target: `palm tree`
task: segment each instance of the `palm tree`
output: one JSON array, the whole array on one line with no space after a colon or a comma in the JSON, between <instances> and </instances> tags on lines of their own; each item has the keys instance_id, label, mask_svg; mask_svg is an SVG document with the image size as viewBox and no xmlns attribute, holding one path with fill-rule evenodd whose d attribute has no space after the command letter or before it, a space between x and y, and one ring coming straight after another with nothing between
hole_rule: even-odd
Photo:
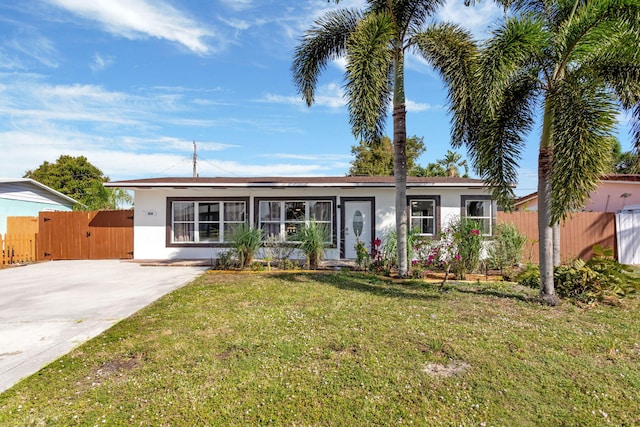
<instances>
[{"instance_id":1,"label":"palm tree","mask_svg":"<svg viewBox=\"0 0 640 427\"><path fill-rule=\"evenodd\" d=\"M465 171L465 177L468 173L468 166L466 160L462 159L461 154L450 150L448 150L444 158L437 161L438 164L441 165L446 172L446 176L451 177L460 177L459 167L463 167Z\"/></svg>"},{"instance_id":2,"label":"palm tree","mask_svg":"<svg viewBox=\"0 0 640 427\"><path fill-rule=\"evenodd\" d=\"M346 94L351 126L355 137L364 140L374 140L382 136L388 109L392 104L393 118L394 171L396 191L395 201L396 213L396 230L398 238L398 274L402 277L407 276L407 210L406 191L407 169L406 142L406 120L404 78L404 61L406 50L415 45L414 39L421 31L427 19L444 0L367 0L365 11L343 8L330 11L318 19L306 33L296 49L292 68L295 84L309 107L313 104L317 80L319 75L330 61L343 57L347 58L346 79Z\"/></svg>"},{"instance_id":3,"label":"palm tree","mask_svg":"<svg viewBox=\"0 0 640 427\"><path fill-rule=\"evenodd\" d=\"M580 209L607 165L611 150L611 137L619 110L632 111L632 126L636 148L640 148L640 7L640 0L518 0L503 2L512 12L487 40L480 46L461 28L447 24L429 27L416 41L420 49L441 74L448 85L450 105L453 118L452 136L455 143L467 145L474 166L480 175L495 188L494 196L507 207L512 199L511 183L516 182L516 169L524 142L523 137L532 127L537 107L542 108L538 171L538 208L541 286L541 300L552 305L558 304L553 278L553 228L572 210Z\"/></svg>"}]
</instances>

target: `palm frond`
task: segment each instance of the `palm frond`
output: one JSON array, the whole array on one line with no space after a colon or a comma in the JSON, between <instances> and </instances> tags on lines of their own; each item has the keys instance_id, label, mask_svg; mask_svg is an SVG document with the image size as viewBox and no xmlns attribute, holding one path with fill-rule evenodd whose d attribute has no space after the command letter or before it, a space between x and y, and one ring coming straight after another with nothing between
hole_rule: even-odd
<instances>
[{"instance_id":1,"label":"palm frond","mask_svg":"<svg viewBox=\"0 0 640 427\"><path fill-rule=\"evenodd\" d=\"M512 185L517 182L517 170L521 156L521 151L524 146L524 135L532 128L534 110L536 106L536 97L539 87L536 74L521 73L514 76L501 95L493 112L486 110L481 112L480 130L476 140L467 145L469 154L475 169L479 174L491 187L496 201L507 209L511 207L513 196Z\"/></svg>"},{"instance_id":2,"label":"palm frond","mask_svg":"<svg viewBox=\"0 0 640 427\"><path fill-rule=\"evenodd\" d=\"M379 13L384 13L391 16L397 27L402 39L408 34L413 34L419 32L430 16L434 15L436 9L444 3L444 0L396 0L392 1L386 0L373 0L368 2L372 12Z\"/></svg>"},{"instance_id":3,"label":"palm frond","mask_svg":"<svg viewBox=\"0 0 640 427\"><path fill-rule=\"evenodd\" d=\"M412 41L418 51L435 69L446 83L449 101L449 110L452 116L452 144L456 148L463 144L473 140L478 127L479 114L474 104L475 99L476 74L478 49L470 33L461 27L451 24L432 25L413 37Z\"/></svg>"},{"instance_id":4,"label":"palm frond","mask_svg":"<svg viewBox=\"0 0 640 427\"><path fill-rule=\"evenodd\" d=\"M534 70L541 65L546 48L549 44L550 35L545 29L542 22L530 16L523 16L518 18L508 18L505 22L485 44L482 50L479 69L479 93L484 97L484 108L493 113L499 106L502 95L506 88L511 83L514 73L521 73L524 67Z\"/></svg>"},{"instance_id":5,"label":"palm frond","mask_svg":"<svg viewBox=\"0 0 640 427\"><path fill-rule=\"evenodd\" d=\"M309 106L314 102L316 85L319 74L324 70L329 62L338 58L345 54L348 37L355 29L362 16L359 11L350 9L338 9L327 13L322 17L315 21L314 25L306 33L295 51L292 67L294 82L299 92Z\"/></svg>"},{"instance_id":6,"label":"palm frond","mask_svg":"<svg viewBox=\"0 0 640 427\"><path fill-rule=\"evenodd\" d=\"M346 90L353 134L366 140L371 140L383 134L385 121L389 104L392 89L390 79L392 71L393 53L390 46L395 34L395 26L389 15L370 13L359 23L356 29L352 32L347 45L347 77Z\"/></svg>"},{"instance_id":7,"label":"palm frond","mask_svg":"<svg viewBox=\"0 0 640 427\"><path fill-rule=\"evenodd\" d=\"M590 193L595 189L600 176L605 172L609 163L611 148L611 137L615 124L616 104L610 93L604 87L603 82L593 81L585 84L583 77L571 75L561 81L547 97L553 112L552 124L554 149L551 183L552 199L552 224L565 218L568 213L582 208Z\"/></svg>"},{"instance_id":8,"label":"palm frond","mask_svg":"<svg viewBox=\"0 0 640 427\"><path fill-rule=\"evenodd\" d=\"M555 30L555 46L560 58L558 62L559 68L570 67L583 62L595 53L605 51L611 52L610 47L615 44L621 47L630 45L626 43L620 43L619 38L632 34L637 35L640 30L640 2L636 0L592 0L580 5L571 16L566 18Z\"/></svg>"}]
</instances>

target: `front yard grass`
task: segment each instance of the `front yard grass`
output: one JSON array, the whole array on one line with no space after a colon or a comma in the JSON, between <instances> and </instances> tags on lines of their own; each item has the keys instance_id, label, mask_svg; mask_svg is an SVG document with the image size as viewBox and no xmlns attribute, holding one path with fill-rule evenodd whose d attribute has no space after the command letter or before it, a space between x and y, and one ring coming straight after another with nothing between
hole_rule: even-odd
<instances>
[{"instance_id":1,"label":"front yard grass","mask_svg":"<svg viewBox=\"0 0 640 427\"><path fill-rule=\"evenodd\" d=\"M438 285L415 281L399 284L356 273L291 273L266 274L205 274L191 284L168 295L0 395L0 425L170 426L221 425L430 425L527 426L640 425L640 304L637 299L625 299L622 306L578 307L566 302L554 309L536 303L536 291L505 283L448 284L442 293Z\"/></svg>"}]
</instances>

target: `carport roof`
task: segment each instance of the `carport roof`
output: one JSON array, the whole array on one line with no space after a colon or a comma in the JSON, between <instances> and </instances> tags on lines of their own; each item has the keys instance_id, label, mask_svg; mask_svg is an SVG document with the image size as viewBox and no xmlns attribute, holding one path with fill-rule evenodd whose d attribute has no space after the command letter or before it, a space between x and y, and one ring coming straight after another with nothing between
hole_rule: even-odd
<instances>
[{"instance_id":1,"label":"carport roof","mask_svg":"<svg viewBox=\"0 0 640 427\"><path fill-rule=\"evenodd\" d=\"M394 187L395 181L393 176L342 176L336 177L321 176L317 177L199 177L195 178L175 177L153 178L107 182L104 186L132 189L157 188L196 188L259 187ZM479 188L488 186L483 180L470 178L452 177L415 177L409 176L407 180L407 187L470 187Z\"/></svg>"}]
</instances>

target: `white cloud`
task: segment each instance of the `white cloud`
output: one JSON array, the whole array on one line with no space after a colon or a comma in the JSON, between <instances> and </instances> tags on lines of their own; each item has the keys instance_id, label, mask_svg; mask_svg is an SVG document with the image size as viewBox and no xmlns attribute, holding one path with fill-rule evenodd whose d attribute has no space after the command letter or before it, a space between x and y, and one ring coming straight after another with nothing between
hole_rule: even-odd
<instances>
[{"instance_id":1,"label":"white cloud","mask_svg":"<svg viewBox=\"0 0 640 427\"><path fill-rule=\"evenodd\" d=\"M98 72L103 70L114 63L114 58L110 56L104 56L98 53L95 53L92 59L92 62L90 62L89 66L94 73Z\"/></svg>"},{"instance_id":2,"label":"white cloud","mask_svg":"<svg viewBox=\"0 0 640 427\"><path fill-rule=\"evenodd\" d=\"M236 19L230 18L232 19L227 19L220 17L218 19L227 25L234 29L243 31L248 29L252 26L246 20Z\"/></svg>"},{"instance_id":3,"label":"white cloud","mask_svg":"<svg viewBox=\"0 0 640 427\"><path fill-rule=\"evenodd\" d=\"M187 16L166 2L159 0L152 2L145 0L48 0L51 4L55 5L83 18L96 21L103 25L106 30L120 36L132 39L151 37L168 40L182 45L192 52L199 54L205 54L210 53L211 47L205 43L204 39L213 35L207 28Z\"/></svg>"},{"instance_id":4,"label":"white cloud","mask_svg":"<svg viewBox=\"0 0 640 427\"><path fill-rule=\"evenodd\" d=\"M232 161L202 161L198 163L199 176L204 176L306 176L322 176L332 172L333 168L324 164L297 164L293 163L255 164L249 164Z\"/></svg>"},{"instance_id":5,"label":"white cloud","mask_svg":"<svg viewBox=\"0 0 640 427\"><path fill-rule=\"evenodd\" d=\"M436 110L440 110L444 107L440 106L435 106L428 104L422 103L418 103L407 98L405 104L407 112L412 112L412 113L428 111Z\"/></svg>"},{"instance_id":6,"label":"white cloud","mask_svg":"<svg viewBox=\"0 0 640 427\"><path fill-rule=\"evenodd\" d=\"M334 109L344 107L346 104L344 97L344 90L337 83L332 83L320 86L316 91L314 103L313 105L326 107ZM279 104L283 104L301 107L306 107L306 104L301 96L280 95L268 93L263 97L257 101L259 102Z\"/></svg>"},{"instance_id":7,"label":"white cloud","mask_svg":"<svg viewBox=\"0 0 640 427\"><path fill-rule=\"evenodd\" d=\"M19 34L15 38L8 40L5 44L7 47L21 55L28 57L49 68L57 68L59 54L51 40L42 36L33 30L26 28L20 30ZM24 68L21 66L17 67L14 59L14 68ZM5 68L7 68L5 63Z\"/></svg>"},{"instance_id":8,"label":"white cloud","mask_svg":"<svg viewBox=\"0 0 640 427\"><path fill-rule=\"evenodd\" d=\"M485 38L488 34L487 30L492 23L503 14L503 9L494 3L496 2L487 1L479 2L474 6L468 7L464 5L464 0L448 0L438 11L437 15L440 20L458 24L468 29L478 38Z\"/></svg>"}]
</instances>

